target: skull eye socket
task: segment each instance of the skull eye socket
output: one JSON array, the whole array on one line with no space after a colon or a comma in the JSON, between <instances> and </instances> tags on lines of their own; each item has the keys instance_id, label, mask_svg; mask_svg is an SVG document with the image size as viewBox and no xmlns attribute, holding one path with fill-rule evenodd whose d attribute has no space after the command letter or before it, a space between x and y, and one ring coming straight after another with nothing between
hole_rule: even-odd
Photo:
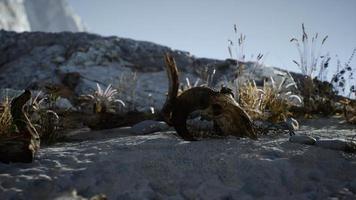
<instances>
[{"instance_id":1,"label":"skull eye socket","mask_svg":"<svg viewBox=\"0 0 356 200\"><path fill-rule=\"evenodd\" d=\"M227 87L222 87L220 91L220 93L224 94L228 94L232 96L233 98L234 96L234 95L232 91L233 90Z\"/></svg>"},{"instance_id":2,"label":"skull eye socket","mask_svg":"<svg viewBox=\"0 0 356 200\"><path fill-rule=\"evenodd\" d=\"M218 104L213 104L212 107L213 115L216 116L222 114L222 106Z\"/></svg>"}]
</instances>

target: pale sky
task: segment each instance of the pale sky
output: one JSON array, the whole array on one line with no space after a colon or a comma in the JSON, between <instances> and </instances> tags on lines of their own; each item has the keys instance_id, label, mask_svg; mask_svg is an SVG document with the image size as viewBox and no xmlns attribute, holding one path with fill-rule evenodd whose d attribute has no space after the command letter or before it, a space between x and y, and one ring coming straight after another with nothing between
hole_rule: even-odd
<instances>
[{"instance_id":1,"label":"pale sky","mask_svg":"<svg viewBox=\"0 0 356 200\"><path fill-rule=\"evenodd\" d=\"M188 51L198 57L202 57L224 59L229 57L227 39L234 39L233 25L237 23L238 29L246 35L245 50L247 56L262 53L267 55L265 64L295 71L299 70L291 60L298 60L298 54L296 48L288 41L293 37L301 37L301 24L304 23L309 34L317 32L322 36L328 35L329 37L323 49L333 57L338 54L342 62L346 62L356 44L356 0L68 0L76 13L80 15L90 32L96 33L106 36L112 35L140 40L150 41L176 49ZM356 64L355 59L352 65Z\"/></svg>"}]
</instances>

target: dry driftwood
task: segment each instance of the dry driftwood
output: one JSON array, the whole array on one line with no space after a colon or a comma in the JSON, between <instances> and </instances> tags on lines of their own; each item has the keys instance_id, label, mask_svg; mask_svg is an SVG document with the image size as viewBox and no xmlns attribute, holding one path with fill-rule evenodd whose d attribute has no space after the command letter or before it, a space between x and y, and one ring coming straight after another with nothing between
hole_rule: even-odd
<instances>
[{"instance_id":1,"label":"dry driftwood","mask_svg":"<svg viewBox=\"0 0 356 200\"><path fill-rule=\"evenodd\" d=\"M178 75L178 71L173 57L167 54L165 58L169 83L169 89L167 98L161 112L164 119L168 124L174 126L179 136L180 136L185 140L196 140L193 136L193 134L188 131L186 122L189 115L193 112L199 110L203 110L203 114L212 119L217 126L222 131L222 135L233 135L241 137L247 136L253 139L257 139L257 136L253 128L252 121L248 115L238 104L234 99L231 90L227 88L222 88L219 92L207 87L194 87L187 90L178 95L179 82Z\"/></svg>"},{"instance_id":2,"label":"dry driftwood","mask_svg":"<svg viewBox=\"0 0 356 200\"><path fill-rule=\"evenodd\" d=\"M40 146L40 141L39 136L36 130L31 123L24 111L24 106L27 101L31 98L31 92L27 90L24 93L12 100L11 105L11 113L13 121L17 129L17 132L12 134L10 137L1 139L0 142L0 162L9 163L14 162L18 162L29 163L33 161L35 154L38 150Z\"/></svg>"}]
</instances>

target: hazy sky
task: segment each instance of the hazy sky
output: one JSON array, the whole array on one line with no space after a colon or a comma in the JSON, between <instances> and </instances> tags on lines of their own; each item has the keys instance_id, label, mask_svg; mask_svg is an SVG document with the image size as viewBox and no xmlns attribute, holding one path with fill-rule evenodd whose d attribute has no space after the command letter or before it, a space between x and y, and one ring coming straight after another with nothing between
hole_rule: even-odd
<instances>
[{"instance_id":1,"label":"hazy sky","mask_svg":"<svg viewBox=\"0 0 356 200\"><path fill-rule=\"evenodd\" d=\"M246 35L246 46L245 51L247 56L260 53L268 54L264 64L295 70L298 68L291 61L299 58L296 48L288 41L293 37L301 37L301 23L305 23L308 32L313 33L317 32L322 36L328 35L329 37L323 49L333 55L338 54L342 61L346 61L356 46L356 0L69 0L72 7L81 17L91 32L107 36L111 35L149 41L168 46L176 49L188 51L198 57L203 57L224 59L229 57L227 39L234 39L233 25L237 23L238 29Z\"/></svg>"}]
</instances>

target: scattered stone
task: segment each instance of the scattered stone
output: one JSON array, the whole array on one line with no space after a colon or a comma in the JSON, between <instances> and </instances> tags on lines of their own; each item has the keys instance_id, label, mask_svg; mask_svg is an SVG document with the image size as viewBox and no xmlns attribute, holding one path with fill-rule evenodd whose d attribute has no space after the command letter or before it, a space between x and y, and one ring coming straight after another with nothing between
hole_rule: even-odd
<instances>
[{"instance_id":1,"label":"scattered stone","mask_svg":"<svg viewBox=\"0 0 356 200\"><path fill-rule=\"evenodd\" d=\"M294 135L289 138L289 140L290 142L295 143L310 145L314 145L315 144L317 140L314 138L310 136L304 135Z\"/></svg>"},{"instance_id":2,"label":"scattered stone","mask_svg":"<svg viewBox=\"0 0 356 200\"><path fill-rule=\"evenodd\" d=\"M131 132L138 135L154 133L154 132L163 131L169 129L169 127L165 122L159 121L150 120L146 120L138 123L133 126L132 125Z\"/></svg>"}]
</instances>

